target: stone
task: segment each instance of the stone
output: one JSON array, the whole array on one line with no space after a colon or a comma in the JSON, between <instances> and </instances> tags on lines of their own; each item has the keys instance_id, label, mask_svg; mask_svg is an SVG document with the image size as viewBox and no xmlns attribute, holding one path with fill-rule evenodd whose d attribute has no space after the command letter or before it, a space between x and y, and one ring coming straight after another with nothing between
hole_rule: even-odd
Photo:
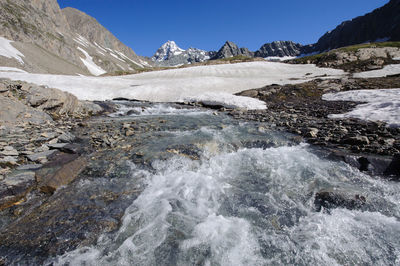
<instances>
[{"instance_id":1,"label":"stone","mask_svg":"<svg viewBox=\"0 0 400 266\"><path fill-rule=\"evenodd\" d=\"M351 210L356 210L361 209L365 205L367 201L365 197L361 195L354 192L338 189L325 189L327 190L322 190L316 193L314 203L315 207L317 211L321 211L322 208L328 209L341 208L345 208Z\"/></svg>"},{"instance_id":2,"label":"stone","mask_svg":"<svg viewBox=\"0 0 400 266\"><path fill-rule=\"evenodd\" d=\"M395 154L392 161L385 171L384 174L389 176L393 176L396 180L400 181L400 154Z\"/></svg>"},{"instance_id":3,"label":"stone","mask_svg":"<svg viewBox=\"0 0 400 266\"><path fill-rule=\"evenodd\" d=\"M318 134L319 130L316 128L307 128L307 133L305 135L306 137L315 138L319 135Z\"/></svg>"},{"instance_id":4,"label":"stone","mask_svg":"<svg viewBox=\"0 0 400 266\"><path fill-rule=\"evenodd\" d=\"M45 132L41 134L41 136L48 139L52 139L58 136L58 134L54 132Z\"/></svg>"},{"instance_id":5,"label":"stone","mask_svg":"<svg viewBox=\"0 0 400 266\"><path fill-rule=\"evenodd\" d=\"M41 178L38 185L41 192L48 194L53 194L59 187L67 185L77 178L81 172L87 165L87 159L80 157L72 161L67 163L60 168L55 174L50 174Z\"/></svg>"},{"instance_id":6,"label":"stone","mask_svg":"<svg viewBox=\"0 0 400 266\"><path fill-rule=\"evenodd\" d=\"M11 146L8 146L4 147L4 148L2 152L0 152L0 154L1 154L5 156L17 156L19 155L18 151L13 147Z\"/></svg>"},{"instance_id":7,"label":"stone","mask_svg":"<svg viewBox=\"0 0 400 266\"><path fill-rule=\"evenodd\" d=\"M38 153L36 153L31 155L27 155L27 157L30 161L37 162L41 161L41 160L49 158L52 155L58 151L54 150L47 150L49 151L45 151Z\"/></svg>"},{"instance_id":8,"label":"stone","mask_svg":"<svg viewBox=\"0 0 400 266\"><path fill-rule=\"evenodd\" d=\"M17 164L18 159L15 157L9 156L5 156L7 157L0 158L0 166L3 167L8 167L6 166L11 167L17 165L18 163Z\"/></svg>"},{"instance_id":9,"label":"stone","mask_svg":"<svg viewBox=\"0 0 400 266\"><path fill-rule=\"evenodd\" d=\"M0 211L6 209L15 205L19 203L24 200L25 196L30 192L33 187L35 183L35 173L31 171L18 171L14 173L9 175L5 179L1 181L0 186Z\"/></svg>"},{"instance_id":10,"label":"stone","mask_svg":"<svg viewBox=\"0 0 400 266\"><path fill-rule=\"evenodd\" d=\"M18 167L17 166L17 170L24 170L22 171L31 170L36 170L41 168L42 166L42 164L29 164L25 165L22 165Z\"/></svg>"},{"instance_id":11,"label":"stone","mask_svg":"<svg viewBox=\"0 0 400 266\"><path fill-rule=\"evenodd\" d=\"M134 135L136 133L132 130L128 130L125 132L125 136L128 136L126 137Z\"/></svg>"},{"instance_id":12,"label":"stone","mask_svg":"<svg viewBox=\"0 0 400 266\"><path fill-rule=\"evenodd\" d=\"M60 142L69 143L73 142L76 138L74 135L68 132L63 132L65 133L61 134L58 138Z\"/></svg>"},{"instance_id":13,"label":"stone","mask_svg":"<svg viewBox=\"0 0 400 266\"><path fill-rule=\"evenodd\" d=\"M344 139L343 143L353 145L366 145L370 144L368 137L364 136L354 136L356 137L351 137Z\"/></svg>"}]
</instances>

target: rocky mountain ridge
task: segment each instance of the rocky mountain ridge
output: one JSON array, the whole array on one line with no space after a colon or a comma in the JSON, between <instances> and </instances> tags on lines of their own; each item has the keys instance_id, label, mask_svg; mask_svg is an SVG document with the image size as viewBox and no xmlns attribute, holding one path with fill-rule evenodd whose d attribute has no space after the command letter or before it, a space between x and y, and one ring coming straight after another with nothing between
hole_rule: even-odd
<instances>
[{"instance_id":1,"label":"rocky mountain ridge","mask_svg":"<svg viewBox=\"0 0 400 266\"><path fill-rule=\"evenodd\" d=\"M168 41L159 48L151 59L155 63L160 66L177 66L181 65L207 61L213 56L214 52L208 52L204 50L199 49L190 47L189 49L185 50L181 48L173 41Z\"/></svg>"},{"instance_id":2,"label":"rocky mountain ridge","mask_svg":"<svg viewBox=\"0 0 400 266\"><path fill-rule=\"evenodd\" d=\"M276 41L262 45L258 50L253 52L246 48L240 48L233 42L227 41L211 59L221 59L239 56L250 57L258 57L274 59L284 58L323 52L342 47L363 43L385 41L400 41L400 0L390 0L387 4L364 15L342 23L333 30L326 33L314 44L304 45L290 41Z\"/></svg>"},{"instance_id":3,"label":"rocky mountain ridge","mask_svg":"<svg viewBox=\"0 0 400 266\"><path fill-rule=\"evenodd\" d=\"M400 41L400 0L391 0L385 5L367 14L342 23L333 30L328 32L322 36L314 46L314 51L322 52L341 47L368 42L373 42L381 40L394 41Z\"/></svg>"},{"instance_id":4,"label":"rocky mountain ridge","mask_svg":"<svg viewBox=\"0 0 400 266\"><path fill-rule=\"evenodd\" d=\"M109 72L122 71L132 71L136 69L151 66L145 59L136 55L130 48L123 44L113 35L93 18L82 12L72 8L68 8L61 10L56 0L35 0L31 1L17 0L0 0L0 27L1 37L11 41L13 46L22 54L22 62L0 55L0 65L7 67L15 67L30 72L36 73L97 75Z\"/></svg>"}]
</instances>

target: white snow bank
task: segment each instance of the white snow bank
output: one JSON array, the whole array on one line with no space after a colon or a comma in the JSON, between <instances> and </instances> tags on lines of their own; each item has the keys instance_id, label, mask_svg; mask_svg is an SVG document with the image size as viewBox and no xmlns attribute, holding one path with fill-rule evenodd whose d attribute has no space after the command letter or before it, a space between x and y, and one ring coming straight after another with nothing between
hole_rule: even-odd
<instances>
[{"instance_id":1,"label":"white snow bank","mask_svg":"<svg viewBox=\"0 0 400 266\"><path fill-rule=\"evenodd\" d=\"M84 54L86 58L80 58L85 66L88 68L89 72L96 76L106 73L107 72L100 67L95 64L92 57L84 50L80 47L78 47L78 51L79 50Z\"/></svg>"},{"instance_id":2,"label":"white snow bank","mask_svg":"<svg viewBox=\"0 0 400 266\"><path fill-rule=\"evenodd\" d=\"M352 76L355 78L372 78L385 77L389 75L395 75L400 74L400 64L395 64L393 65L388 65L383 68L383 69L368 71L364 72L356 73Z\"/></svg>"},{"instance_id":3,"label":"white snow bank","mask_svg":"<svg viewBox=\"0 0 400 266\"><path fill-rule=\"evenodd\" d=\"M209 106L223 106L227 108L237 108L254 109L252 110L261 109L266 109L266 105L263 101L249 97L237 96L227 93L220 92L220 93L207 92L201 95L184 97L181 101L195 102L199 102Z\"/></svg>"},{"instance_id":4,"label":"white snow bank","mask_svg":"<svg viewBox=\"0 0 400 266\"><path fill-rule=\"evenodd\" d=\"M318 68L314 65L297 65L269 62L251 62L246 63L192 67L188 68L149 72L133 75L114 77L87 77L52 75L39 74L17 73L0 72L0 77L9 78L15 80L22 80L59 89L70 92L83 100L106 100L120 97L157 102L179 102L188 97L193 98L200 97L207 93L222 93L233 94L244 90L256 88L272 84L300 83L322 75L333 78L339 78L345 74L340 70ZM259 109L260 103L256 102L254 107Z\"/></svg>"},{"instance_id":5,"label":"white snow bank","mask_svg":"<svg viewBox=\"0 0 400 266\"><path fill-rule=\"evenodd\" d=\"M272 56L268 57L263 58L268 61L282 61L289 60L297 58L298 57L292 56L287 56L283 57L275 56Z\"/></svg>"},{"instance_id":6,"label":"white snow bank","mask_svg":"<svg viewBox=\"0 0 400 266\"><path fill-rule=\"evenodd\" d=\"M391 58L394 60L400 60L400 57L393 57L395 58Z\"/></svg>"},{"instance_id":7,"label":"white snow bank","mask_svg":"<svg viewBox=\"0 0 400 266\"><path fill-rule=\"evenodd\" d=\"M20 62L22 64L24 63L22 57L24 57L24 55L10 44L13 42L2 37L0 37L0 56L3 56L9 58L13 58Z\"/></svg>"},{"instance_id":8,"label":"white snow bank","mask_svg":"<svg viewBox=\"0 0 400 266\"><path fill-rule=\"evenodd\" d=\"M383 89L381 90L359 90L325 94L322 98L328 101L344 101L365 102L367 103L358 105L353 111L343 114L333 114L328 117L333 118L347 118L351 117L365 120L386 122L390 126L400 126L400 89Z\"/></svg>"},{"instance_id":9,"label":"white snow bank","mask_svg":"<svg viewBox=\"0 0 400 266\"><path fill-rule=\"evenodd\" d=\"M90 45L89 41L85 38L78 34L78 37L74 39L74 41L85 47L89 47Z\"/></svg>"},{"instance_id":10,"label":"white snow bank","mask_svg":"<svg viewBox=\"0 0 400 266\"><path fill-rule=\"evenodd\" d=\"M15 72L24 73L28 73L25 71L17 68L9 67L0 67L0 71L5 72Z\"/></svg>"}]
</instances>

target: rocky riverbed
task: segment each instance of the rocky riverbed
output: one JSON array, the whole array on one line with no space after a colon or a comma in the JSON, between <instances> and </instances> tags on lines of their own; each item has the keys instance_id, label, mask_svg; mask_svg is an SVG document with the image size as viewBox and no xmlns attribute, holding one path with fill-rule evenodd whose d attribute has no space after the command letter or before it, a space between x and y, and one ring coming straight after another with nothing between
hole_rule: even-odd
<instances>
[{"instance_id":1,"label":"rocky riverbed","mask_svg":"<svg viewBox=\"0 0 400 266\"><path fill-rule=\"evenodd\" d=\"M2 80L0 100L7 104L2 105L2 123L0 129L0 231L3 236L0 240L0 264L39 263L57 261L61 264L73 262L76 255L73 250L91 246L102 249L101 235L119 233L126 228L124 218L132 203L149 194L142 192L152 187L148 178L154 175L181 175L181 168L186 169L184 175L192 175L191 170L181 166L171 169L167 168L176 163L174 157L182 158L182 165L200 163L192 171L200 171L199 182L209 174L203 167L222 154L223 162L231 160L231 156L244 156L242 174L250 179L237 179L237 184L244 191L250 187L263 187L262 176L255 178L260 170L270 174L279 170L257 165L264 162L266 155L272 163L276 152L287 159L285 170L306 163L295 156L309 157L317 162L298 169L302 176L314 175L317 179L307 184L309 192L302 191L298 196L311 212L342 208L350 210L379 212L385 204L385 215L397 215L391 199L386 203L387 183L380 184L379 194L373 194L356 185L343 182L355 174L355 180L388 178L399 180L399 128L391 128L380 122L368 122L352 119L328 119L329 114L347 112L356 105L350 102L327 102L320 99L323 93L349 90L389 88L399 86L399 76L379 79L318 80L296 85L273 85L239 94L266 101L269 109L256 111L234 110L215 111L192 104L155 104L139 102L117 101L92 103L79 101L71 95L43 87L37 87L32 84ZM277 210L278 215L270 221L256 219L259 224L271 223L271 230L281 230L282 226L293 226L304 213L304 206L298 206L293 217L288 216L288 210ZM175 261L172 247L185 237L180 228L168 234L159 257L152 262ZM232 202L227 197L224 214L236 216L234 205L244 203L265 213L270 212L259 203L257 197L247 200L239 193ZM319 171L326 168L338 175L338 180L321 183ZM342 161L361 170L355 173L342 165ZM172 208L185 209L177 200ZM184 188L193 189L191 183L182 182ZM220 170L213 165L210 169L220 176ZM115 258L98 258L97 261L114 261ZM53 259L67 252L73 252L64 258ZM208 257L208 252L191 256ZM248 158L253 152L261 156L256 158ZM310 149L303 146L302 142L311 143ZM199 203L210 199L194 198ZM162 189L177 185L163 184ZM323 160L333 161L333 168ZM296 176L297 170L286 174ZM367 172L372 176L366 177L361 172ZM224 173L231 175L228 166Z\"/></svg>"},{"instance_id":2,"label":"rocky riverbed","mask_svg":"<svg viewBox=\"0 0 400 266\"><path fill-rule=\"evenodd\" d=\"M341 158L359 168L385 174L397 179L400 173L398 168L400 149L400 127L389 127L383 122L364 121L357 119L330 119L327 115L346 113L360 103L337 101L322 101L322 95L326 93L364 89L398 88L400 81L400 76L393 77L362 79L318 80L295 85L273 85L258 89L242 92L237 95L253 97L267 102L267 110L247 111L234 110L230 113L233 117L241 119L267 122L270 126L299 135L306 141L315 145L328 148ZM344 158L352 155L353 158Z\"/></svg>"}]
</instances>

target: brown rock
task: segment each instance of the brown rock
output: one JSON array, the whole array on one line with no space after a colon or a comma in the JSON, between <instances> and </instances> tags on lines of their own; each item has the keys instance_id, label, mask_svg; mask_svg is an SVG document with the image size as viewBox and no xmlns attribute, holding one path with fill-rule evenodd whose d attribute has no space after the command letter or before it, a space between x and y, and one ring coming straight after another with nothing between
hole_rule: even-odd
<instances>
[{"instance_id":1,"label":"brown rock","mask_svg":"<svg viewBox=\"0 0 400 266\"><path fill-rule=\"evenodd\" d=\"M51 173L46 176L39 178L44 180L40 180L39 187L40 191L49 194L53 194L57 188L67 185L77 178L81 171L86 167L87 163L86 158L78 157L78 158L64 165L57 171L53 174Z\"/></svg>"}]
</instances>

